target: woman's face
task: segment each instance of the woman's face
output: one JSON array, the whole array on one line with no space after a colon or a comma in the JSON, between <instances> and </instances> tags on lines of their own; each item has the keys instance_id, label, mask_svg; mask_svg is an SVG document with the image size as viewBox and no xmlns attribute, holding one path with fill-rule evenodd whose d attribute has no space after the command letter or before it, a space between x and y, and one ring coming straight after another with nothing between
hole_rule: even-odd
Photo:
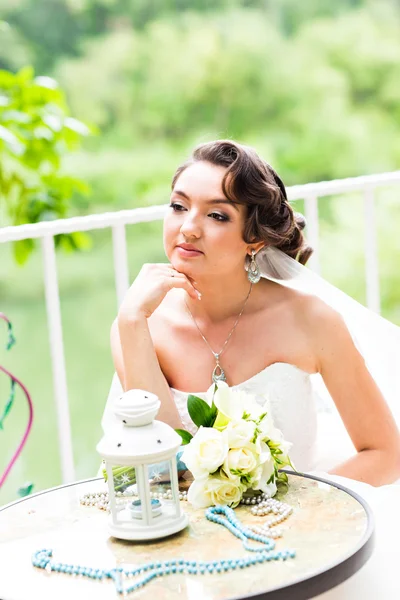
<instances>
[{"instance_id":1,"label":"woman's face","mask_svg":"<svg viewBox=\"0 0 400 600\"><path fill-rule=\"evenodd\" d=\"M243 269L244 261L249 248L242 236L246 206L231 203L222 192L222 180L226 169L203 161L195 163L184 170L176 181L170 200L170 207L164 221L164 246L166 254L175 269L195 279L204 275L229 275L239 268Z\"/></svg>"}]
</instances>

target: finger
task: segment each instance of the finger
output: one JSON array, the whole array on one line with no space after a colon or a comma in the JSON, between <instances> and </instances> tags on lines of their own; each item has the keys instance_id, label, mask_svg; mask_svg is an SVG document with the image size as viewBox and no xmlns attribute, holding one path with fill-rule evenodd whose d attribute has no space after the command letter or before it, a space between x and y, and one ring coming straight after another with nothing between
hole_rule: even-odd
<instances>
[{"instance_id":1,"label":"finger","mask_svg":"<svg viewBox=\"0 0 400 600\"><path fill-rule=\"evenodd\" d=\"M170 275L172 277L178 277L186 279L191 286L192 286L195 291L198 298L199 299L201 299L201 292L195 287L194 282L191 278L184 274L180 273L180 272L175 270L171 270Z\"/></svg>"},{"instance_id":2,"label":"finger","mask_svg":"<svg viewBox=\"0 0 400 600\"><path fill-rule=\"evenodd\" d=\"M192 286L185 276L178 276L174 277L166 277L165 281L165 285L170 289L176 288L180 288L185 289L192 298L196 300L201 298L201 294Z\"/></svg>"}]
</instances>

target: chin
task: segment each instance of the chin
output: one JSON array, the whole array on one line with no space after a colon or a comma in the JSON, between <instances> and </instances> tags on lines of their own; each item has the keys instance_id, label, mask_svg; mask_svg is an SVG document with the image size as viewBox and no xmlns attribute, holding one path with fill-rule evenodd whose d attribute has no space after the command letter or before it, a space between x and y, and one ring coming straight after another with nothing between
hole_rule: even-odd
<instances>
[{"instance_id":1,"label":"chin","mask_svg":"<svg viewBox=\"0 0 400 600\"><path fill-rule=\"evenodd\" d=\"M193 271L188 264L184 261L177 259L173 259L172 261L171 259L171 264L175 270L186 275L190 276Z\"/></svg>"}]
</instances>

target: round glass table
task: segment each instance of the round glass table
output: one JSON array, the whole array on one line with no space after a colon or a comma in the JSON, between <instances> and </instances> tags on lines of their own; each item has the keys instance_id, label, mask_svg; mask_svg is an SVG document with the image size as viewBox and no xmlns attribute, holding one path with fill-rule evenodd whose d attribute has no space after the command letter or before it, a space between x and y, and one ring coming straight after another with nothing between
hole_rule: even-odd
<instances>
[{"instance_id":1,"label":"round glass table","mask_svg":"<svg viewBox=\"0 0 400 600\"><path fill-rule=\"evenodd\" d=\"M167 538L150 542L127 542L111 537L108 532L108 518L107 512L80 504L81 497L86 493L107 490L103 479L91 479L47 490L0 508L0 599L5 600L27 600L33 598L65 600L93 597L102 600L120 597L112 580L94 581L84 577L46 571L32 566L31 557L35 551L45 548L52 550L54 561L102 569L108 569L123 565L137 565L151 561L172 559L217 560L250 556L240 542L225 528L206 519L203 510L194 510L186 501L183 507L189 517L189 526L183 531ZM130 594L130 598L148 599L158 597L168 600L190 600L201 598L205 600L252 599L278 600L314 598L344 581L364 565L373 550L373 520L368 505L356 494L337 484L314 477L289 472L289 492L280 498L293 507L293 514L281 526L283 537L276 540L276 549L295 549L297 557L283 561L275 561L227 572L202 575L175 574L157 578L142 588ZM249 506L240 505L235 512L244 524L262 524L268 517L252 516Z\"/></svg>"}]
</instances>

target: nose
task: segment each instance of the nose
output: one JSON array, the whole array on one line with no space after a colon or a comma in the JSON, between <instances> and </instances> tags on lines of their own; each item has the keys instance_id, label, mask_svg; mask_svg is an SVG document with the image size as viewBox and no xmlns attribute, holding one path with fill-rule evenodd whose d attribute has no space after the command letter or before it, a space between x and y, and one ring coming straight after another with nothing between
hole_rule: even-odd
<instances>
[{"instance_id":1,"label":"nose","mask_svg":"<svg viewBox=\"0 0 400 600\"><path fill-rule=\"evenodd\" d=\"M187 211L184 219L180 229L181 233L187 238L193 237L198 238L201 236L201 229L199 223L199 216L196 217L195 211Z\"/></svg>"}]
</instances>

